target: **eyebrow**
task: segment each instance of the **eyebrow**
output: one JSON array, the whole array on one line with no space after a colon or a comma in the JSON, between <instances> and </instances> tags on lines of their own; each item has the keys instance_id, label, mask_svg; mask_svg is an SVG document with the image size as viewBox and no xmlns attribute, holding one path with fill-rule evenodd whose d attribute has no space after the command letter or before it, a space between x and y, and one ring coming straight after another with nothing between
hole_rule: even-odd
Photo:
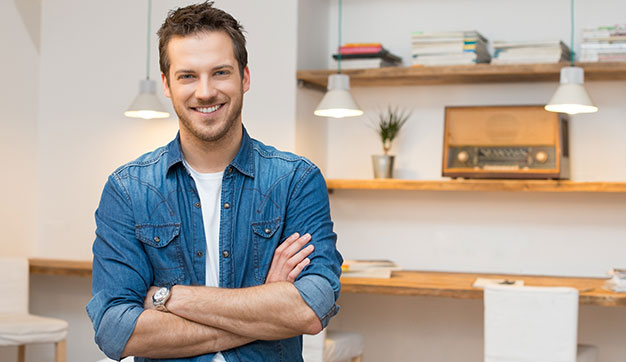
<instances>
[{"instance_id":1,"label":"eyebrow","mask_svg":"<svg viewBox=\"0 0 626 362\"><path fill-rule=\"evenodd\" d=\"M214 71L222 69L234 69L234 66L227 64L221 64L223 65L219 65L212 68L212 71ZM174 75L183 74L195 73L195 71L194 70L186 69L182 69L175 71Z\"/></svg>"}]
</instances>

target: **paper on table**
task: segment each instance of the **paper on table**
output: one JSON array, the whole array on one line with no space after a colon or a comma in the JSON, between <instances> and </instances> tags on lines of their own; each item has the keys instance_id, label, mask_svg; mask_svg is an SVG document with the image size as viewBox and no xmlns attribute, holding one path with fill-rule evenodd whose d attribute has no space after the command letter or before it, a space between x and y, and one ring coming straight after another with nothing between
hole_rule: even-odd
<instances>
[{"instance_id":1,"label":"paper on table","mask_svg":"<svg viewBox=\"0 0 626 362\"><path fill-rule=\"evenodd\" d=\"M477 278L473 284L473 287L478 288L483 288L488 285L492 285L497 284L502 285L521 286L525 285L523 280L501 279L479 278Z\"/></svg>"}]
</instances>

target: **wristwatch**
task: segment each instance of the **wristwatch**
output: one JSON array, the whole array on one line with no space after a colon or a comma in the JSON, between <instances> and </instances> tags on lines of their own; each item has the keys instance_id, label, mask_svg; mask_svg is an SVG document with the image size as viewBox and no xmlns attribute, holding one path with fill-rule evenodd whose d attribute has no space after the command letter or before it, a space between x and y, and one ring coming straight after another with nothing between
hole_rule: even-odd
<instances>
[{"instance_id":1,"label":"wristwatch","mask_svg":"<svg viewBox=\"0 0 626 362\"><path fill-rule=\"evenodd\" d=\"M168 311L165 306L165 304L169 298L171 294L169 288L165 287L161 287L154 293L152 297L153 305L154 305L156 310L165 312L169 312Z\"/></svg>"}]
</instances>

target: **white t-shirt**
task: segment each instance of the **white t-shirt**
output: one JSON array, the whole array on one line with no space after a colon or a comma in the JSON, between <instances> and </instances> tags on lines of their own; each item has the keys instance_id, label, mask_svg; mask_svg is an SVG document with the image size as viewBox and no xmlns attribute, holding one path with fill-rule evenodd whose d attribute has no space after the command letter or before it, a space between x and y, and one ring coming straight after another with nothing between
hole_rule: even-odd
<instances>
[{"instance_id":1,"label":"white t-shirt","mask_svg":"<svg viewBox=\"0 0 626 362\"><path fill-rule=\"evenodd\" d=\"M200 200L202 213L205 236L207 245L206 250L206 286L219 287L219 245L221 186L222 184L223 172L213 173L200 173L195 170L185 161L183 161L184 165L194 179ZM215 362L226 362L222 354L217 352L213 360Z\"/></svg>"}]
</instances>

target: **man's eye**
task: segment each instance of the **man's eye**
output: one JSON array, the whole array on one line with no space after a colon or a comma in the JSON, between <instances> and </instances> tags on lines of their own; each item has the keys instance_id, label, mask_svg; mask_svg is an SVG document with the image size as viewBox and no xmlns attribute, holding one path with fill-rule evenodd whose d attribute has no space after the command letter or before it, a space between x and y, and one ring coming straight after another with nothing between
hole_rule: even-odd
<instances>
[{"instance_id":1,"label":"man's eye","mask_svg":"<svg viewBox=\"0 0 626 362\"><path fill-rule=\"evenodd\" d=\"M225 76L231 73L227 70L219 70L221 71L216 71L215 74L217 76Z\"/></svg>"},{"instance_id":2,"label":"man's eye","mask_svg":"<svg viewBox=\"0 0 626 362\"><path fill-rule=\"evenodd\" d=\"M194 77L192 74L182 74L184 75L180 75L179 78L180 79L190 79Z\"/></svg>"}]
</instances>

